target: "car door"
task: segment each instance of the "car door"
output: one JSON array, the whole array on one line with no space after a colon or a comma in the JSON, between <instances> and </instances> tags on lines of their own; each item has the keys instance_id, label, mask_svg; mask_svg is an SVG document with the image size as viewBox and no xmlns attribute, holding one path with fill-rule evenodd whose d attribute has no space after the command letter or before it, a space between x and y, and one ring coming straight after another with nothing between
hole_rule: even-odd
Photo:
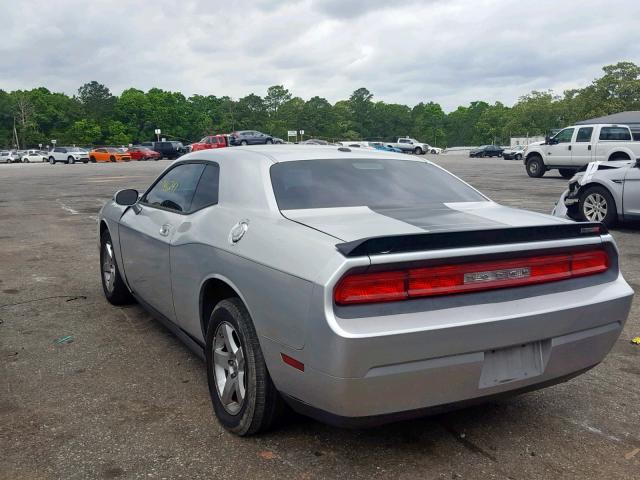
<instances>
[{"instance_id":1,"label":"car door","mask_svg":"<svg viewBox=\"0 0 640 480\"><path fill-rule=\"evenodd\" d=\"M575 141L572 146L572 151L571 164L578 166L582 166L587 164L592 161L592 156L594 152L592 140L594 128L592 127L579 127L577 131Z\"/></svg>"},{"instance_id":2,"label":"car door","mask_svg":"<svg viewBox=\"0 0 640 480\"><path fill-rule=\"evenodd\" d=\"M625 177L623 189L623 213L626 220L640 220L640 164L636 163L635 165L628 168Z\"/></svg>"},{"instance_id":3,"label":"car door","mask_svg":"<svg viewBox=\"0 0 640 480\"><path fill-rule=\"evenodd\" d=\"M545 145L548 159L549 159L549 164L555 166L568 166L572 165L572 142L575 129L573 127L569 128L566 128L557 133L552 139L552 143Z\"/></svg>"},{"instance_id":4,"label":"car door","mask_svg":"<svg viewBox=\"0 0 640 480\"><path fill-rule=\"evenodd\" d=\"M134 294L170 320L175 321L175 313L172 294L170 259L170 246L172 238L180 227L190 209L196 187L204 169L204 164L196 162L187 162L173 166L159 178L135 206L127 210L120 220L119 230L125 276Z\"/></svg>"}]
</instances>

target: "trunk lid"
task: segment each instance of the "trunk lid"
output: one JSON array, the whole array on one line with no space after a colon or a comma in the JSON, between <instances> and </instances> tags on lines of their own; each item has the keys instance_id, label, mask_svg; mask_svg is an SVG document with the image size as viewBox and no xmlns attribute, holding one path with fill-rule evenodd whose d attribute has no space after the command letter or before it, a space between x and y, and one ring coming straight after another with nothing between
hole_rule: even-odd
<instances>
[{"instance_id":1,"label":"trunk lid","mask_svg":"<svg viewBox=\"0 0 640 480\"><path fill-rule=\"evenodd\" d=\"M293 210L285 210L281 212L286 218L334 237L345 242L349 242L367 238L419 234L491 230L518 227L561 225L574 222L543 214L503 206L490 201L438 204L422 207L387 208L351 207Z\"/></svg>"}]
</instances>

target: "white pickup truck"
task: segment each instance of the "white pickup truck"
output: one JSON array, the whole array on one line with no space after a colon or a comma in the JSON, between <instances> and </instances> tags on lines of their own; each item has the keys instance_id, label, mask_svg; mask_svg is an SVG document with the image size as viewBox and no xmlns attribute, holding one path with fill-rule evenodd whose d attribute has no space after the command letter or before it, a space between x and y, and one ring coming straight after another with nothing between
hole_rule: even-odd
<instances>
[{"instance_id":1,"label":"white pickup truck","mask_svg":"<svg viewBox=\"0 0 640 480\"><path fill-rule=\"evenodd\" d=\"M566 178L571 178L577 170L593 161L635 160L640 157L640 141L634 141L629 127L624 125L603 124L573 126L562 129L543 143L529 145L525 150L523 160L528 176L537 178L542 177L547 170L558 169L560 174Z\"/></svg>"},{"instance_id":2,"label":"white pickup truck","mask_svg":"<svg viewBox=\"0 0 640 480\"><path fill-rule=\"evenodd\" d=\"M428 144L418 141L412 138L406 137L398 138L397 143L389 143L385 145L401 149L404 153L412 153L421 155L426 153L439 154L443 150L437 147L433 147Z\"/></svg>"}]
</instances>

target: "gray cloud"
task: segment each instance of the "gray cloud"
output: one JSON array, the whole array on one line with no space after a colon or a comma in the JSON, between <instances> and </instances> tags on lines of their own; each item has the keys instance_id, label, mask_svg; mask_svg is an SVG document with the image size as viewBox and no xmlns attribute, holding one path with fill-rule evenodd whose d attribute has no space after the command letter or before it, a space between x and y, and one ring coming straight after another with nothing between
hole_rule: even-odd
<instances>
[{"instance_id":1,"label":"gray cloud","mask_svg":"<svg viewBox=\"0 0 640 480\"><path fill-rule=\"evenodd\" d=\"M511 0L398 1L271 0L223 2L159 0L133 3L122 0L67 1L26 0L0 3L0 16L3 20L3 40L0 44L0 89L8 90L40 86L73 94L82 83L94 79L104 83L117 93L128 87L180 90L187 95L198 93L239 97L253 92L263 96L268 86L282 83L304 99L318 94L334 101L348 97L353 90L364 85L380 100L409 104L435 100L448 110L477 99L510 103L531 90L552 88L559 93L564 89L584 86L600 74L602 66L626 59L640 63L639 33L635 20L640 13L640 2L632 0L560 2L545 0L534 3Z\"/></svg>"}]
</instances>

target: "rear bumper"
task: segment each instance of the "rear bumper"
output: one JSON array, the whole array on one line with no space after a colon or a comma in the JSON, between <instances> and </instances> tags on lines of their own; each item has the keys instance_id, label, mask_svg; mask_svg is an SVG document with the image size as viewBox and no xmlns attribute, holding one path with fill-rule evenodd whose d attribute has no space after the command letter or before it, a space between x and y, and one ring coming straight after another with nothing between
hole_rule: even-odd
<instances>
[{"instance_id":1,"label":"rear bumper","mask_svg":"<svg viewBox=\"0 0 640 480\"><path fill-rule=\"evenodd\" d=\"M446 404L412 410L377 415L353 417L339 415L317 408L298 399L284 394L283 396L288 405L297 412L327 424L344 428L365 428L378 426L388 423L408 420L426 416L435 415L450 411L469 407L487 402L510 397L565 382L588 371L592 366L565 376L556 378L545 382L523 387L505 392L478 397Z\"/></svg>"},{"instance_id":2,"label":"rear bumper","mask_svg":"<svg viewBox=\"0 0 640 480\"><path fill-rule=\"evenodd\" d=\"M472 310L456 307L447 312L427 312L415 318L431 325L420 330L370 336L342 336L317 330L311 333L311 342L302 350L289 350L267 339L262 344L275 385L296 409L330 423L355 426L381 423L484 401L493 397L541 388L577 375L601 362L616 342L626 322L634 293L620 275L611 282L561 293L521 299L504 303L490 303ZM281 363L280 351L306 363L303 373ZM342 324L371 324L376 319L353 319ZM400 316L386 318L396 326L403 322ZM482 321L471 318L474 311L486 319ZM451 315L438 326L438 319Z\"/></svg>"},{"instance_id":3,"label":"rear bumper","mask_svg":"<svg viewBox=\"0 0 640 480\"><path fill-rule=\"evenodd\" d=\"M616 322L600 327L544 340L542 374L502 383L496 381L488 372L485 357L490 352L484 351L433 358L405 363L371 368L363 378L337 378L309 368L303 373L314 386L317 393L307 401L321 410L339 417L351 417L356 424L359 417L367 424L367 417L388 416L389 420L405 415L412 416L416 411L443 408L463 402L476 401L502 394L511 394L521 390L534 390L563 380L586 370L602 361L620 335L622 324Z\"/></svg>"}]
</instances>

